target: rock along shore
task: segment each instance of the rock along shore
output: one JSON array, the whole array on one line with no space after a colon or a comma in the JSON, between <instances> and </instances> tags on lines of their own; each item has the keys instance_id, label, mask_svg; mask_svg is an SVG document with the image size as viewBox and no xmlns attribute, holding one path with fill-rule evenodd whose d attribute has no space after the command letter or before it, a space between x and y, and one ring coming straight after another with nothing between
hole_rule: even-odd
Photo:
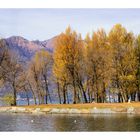
<instances>
[{"instance_id":1,"label":"rock along shore","mask_svg":"<svg viewBox=\"0 0 140 140\"><path fill-rule=\"evenodd\" d=\"M103 104L87 104L69 105L40 105L32 106L34 105L28 106L16 106L4 107L0 107L0 113L25 113L42 114L96 114L96 113L100 114L105 113L103 114L110 113L123 113L136 114L140 114L140 103L125 103L119 104L121 103L116 104L112 104L107 103Z\"/></svg>"}]
</instances>

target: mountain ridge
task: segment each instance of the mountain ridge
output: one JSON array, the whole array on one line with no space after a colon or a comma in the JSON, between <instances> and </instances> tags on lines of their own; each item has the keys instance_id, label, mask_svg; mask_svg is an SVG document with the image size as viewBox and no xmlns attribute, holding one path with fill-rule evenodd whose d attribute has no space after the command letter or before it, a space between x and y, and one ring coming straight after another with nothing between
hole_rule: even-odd
<instances>
[{"instance_id":1,"label":"mountain ridge","mask_svg":"<svg viewBox=\"0 0 140 140\"><path fill-rule=\"evenodd\" d=\"M17 52L17 54L18 54L23 58L21 59L27 60L31 59L37 51L42 50L40 49L44 49L50 52L53 52L54 48L54 45L55 39L58 37L56 36L50 39L42 41L38 40L33 40L31 41L21 36L12 36L10 37L2 39L6 42L7 47L13 51Z\"/></svg>"}]
</instances>

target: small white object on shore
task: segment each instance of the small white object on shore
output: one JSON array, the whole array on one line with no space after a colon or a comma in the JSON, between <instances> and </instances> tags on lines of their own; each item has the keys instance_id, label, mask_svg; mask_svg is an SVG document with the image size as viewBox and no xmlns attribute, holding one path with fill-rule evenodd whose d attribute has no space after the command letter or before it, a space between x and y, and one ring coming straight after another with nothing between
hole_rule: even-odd
<instances>
[{"instance_id":1,"label":"small white object on shore","mask_svg":"<svg viewBox=\"0 0 140 140\"><path fill-rule=\"evenodd\" d=\"M128 103L132 102L131 101L131 99L129 97Z\"/></svg>"},{"instance_id":2,"label":"small white object on shore","mask_svg":"<svg viewBox=\"0 0 140 140\"><path fill-rule=\"evenodd\" d=\"M74 123L76 123L76 120L74 120Z\"/></svg>"},{"instance_id":3,"label":"small white object on shore","mask_svg":"<svg viewBox=\"0 0 140 140\"><path fill-rule=\"evenodd\" d=\"M31 120L32 124L34 121L35 120Z\"/></svg>"}]
</instances>

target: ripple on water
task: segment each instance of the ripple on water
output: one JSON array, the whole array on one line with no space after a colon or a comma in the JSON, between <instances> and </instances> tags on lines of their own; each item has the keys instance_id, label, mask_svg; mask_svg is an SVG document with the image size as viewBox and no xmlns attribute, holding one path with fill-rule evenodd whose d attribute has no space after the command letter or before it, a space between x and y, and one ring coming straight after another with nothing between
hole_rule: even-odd
<instances>
[{"instance_id":1,"label":"ripple on water","mask_svg":"<svg viewBox=\"0 0 140 140\"><path fill-rule=\"evenodd\" d=\"M140 131L140 117L139 115L125 114L80 114L48 114L44 115L24 114L7 114L3 113L5 114L0 114L0 122L1 120L0 127L0 131Z\"/></svg>"}]
</instances>

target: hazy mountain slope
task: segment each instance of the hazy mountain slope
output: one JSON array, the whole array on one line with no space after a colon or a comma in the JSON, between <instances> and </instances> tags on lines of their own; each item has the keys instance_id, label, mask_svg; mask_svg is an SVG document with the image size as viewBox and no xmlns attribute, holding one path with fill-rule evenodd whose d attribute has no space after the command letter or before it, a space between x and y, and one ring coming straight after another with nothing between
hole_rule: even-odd
<instances>
[{"instance_id":1,"label":"hazy mountain slope","mask_svg":"<svg viewBox=\"0 0 140 140\"><path fill-rule=\"evenodd\" d=\"M41 41L37 40L33 41L32 42L42 47L43 48L44 48L49 51L51 52L55 49L54 48L55 41L57 37L53 37L53 38L47 40Z\"/></svg>"},{"instance_id":2,"label":"hazy mountain slope","mask_svg":"<svg viewBox=\"0 0 140 140\"><path fill-rule=\"evenodd\" d=\"M42 41L37 40L35 41L30 41L22 37L18 36L14 36L4 39L6 43L9 48L10 49L16 52L17 52L18 55L22 58L26 60L31 59L32 57L35 53L37 51L41 49L45 49L51 52L53 51L54 47L54 41L56 37L53 38L48 40Z\"/></svg>"}]
</instances>

